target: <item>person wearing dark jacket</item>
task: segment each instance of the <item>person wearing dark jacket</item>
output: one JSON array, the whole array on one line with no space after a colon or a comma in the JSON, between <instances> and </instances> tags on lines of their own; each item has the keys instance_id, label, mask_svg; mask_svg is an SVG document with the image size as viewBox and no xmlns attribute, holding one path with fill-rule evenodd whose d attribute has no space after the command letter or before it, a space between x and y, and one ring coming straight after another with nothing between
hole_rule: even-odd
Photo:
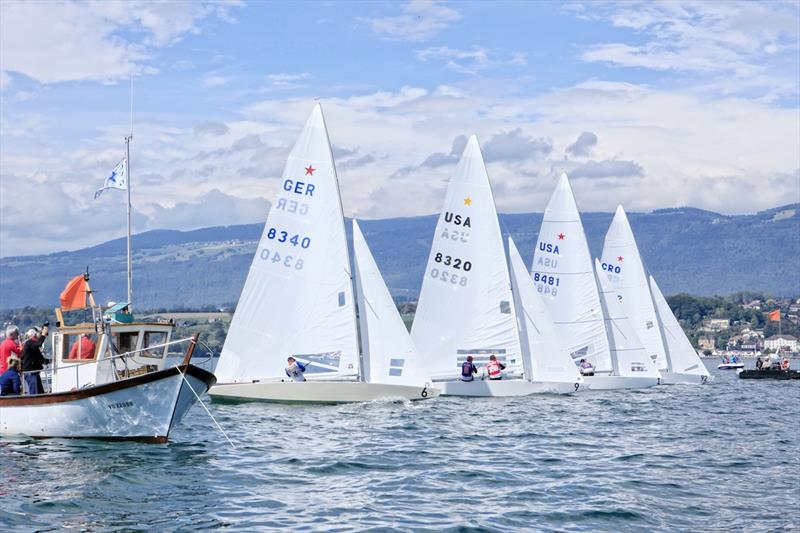
<instances>
[{"instance_id":1,"label":"person wearing dark jacket","mask_svg":"<svg viewBox=\"0 0 800 533\"><path fill-rule=\"evenodd\" d=\"M27 339L23 345L22 352L22 368L25 384L26 394L42 394L44 391L39 371L43 369L45 364L51 362L44 358L41 349L48 334L49 330L48 326L44 326L40 333L35 329L28 330L26 334Z\"/></svg>"},{"instance_id":2,"label":"person wearing dark jacket","mask_svg":"<svg viewBox=\"0 0 800 533\"><path fill-rule=\"evenodd\" d=\"M20 367L20 359L16 354L12 354L7 361L8 366L7 370L0 375L0 396L15 395L19 395L21 392L21 383L19 367Z\"/></svg>"}]
</instances>

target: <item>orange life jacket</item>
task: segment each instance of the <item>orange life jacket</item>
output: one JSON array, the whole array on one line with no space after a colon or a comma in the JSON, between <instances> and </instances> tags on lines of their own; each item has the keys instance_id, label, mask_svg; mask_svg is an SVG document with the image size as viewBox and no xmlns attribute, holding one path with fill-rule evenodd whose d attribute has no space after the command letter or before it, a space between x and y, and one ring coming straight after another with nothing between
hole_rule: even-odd
<instances>
[{"instance_id":1,"label":"orange life jacket","mask_svg":"<svg viewBox=\"0 0 800 533\"><path fill-rule=\"evenodd\" d=\"M502 370L499 361L490 361L487 366L487 372L490 378L494 378L500 375Z\"/></svg>"}]
</instances>

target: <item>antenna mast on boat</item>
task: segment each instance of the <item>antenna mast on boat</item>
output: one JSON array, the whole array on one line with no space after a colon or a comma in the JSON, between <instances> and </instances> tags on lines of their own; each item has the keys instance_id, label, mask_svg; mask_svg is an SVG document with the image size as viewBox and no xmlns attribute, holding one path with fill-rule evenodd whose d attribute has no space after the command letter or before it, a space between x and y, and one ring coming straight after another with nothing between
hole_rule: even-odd
<instances>
[{"instance_id":1,"label":"antenna mast on boat","mask_svg":"<svg viewBox=\"0 0 800 533\"><path fill-rule=\"evenodd\" d=\"M131 241L131 181L130 158L130 142L133 137L133 73L131 73L130 82L130 124L129 135L125 137L126 148L127 174L127 301L132 312L132 264Z\"/></svg>"}]
</instances>

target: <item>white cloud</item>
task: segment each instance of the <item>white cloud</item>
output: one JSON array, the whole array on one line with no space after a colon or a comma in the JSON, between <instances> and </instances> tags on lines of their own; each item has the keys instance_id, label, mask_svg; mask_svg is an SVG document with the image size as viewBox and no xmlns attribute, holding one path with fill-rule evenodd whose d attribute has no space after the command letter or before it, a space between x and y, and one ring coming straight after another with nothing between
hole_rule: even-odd
<instances>
[{"instance_id":1,"label":"white cloud","mask_svg":"<svg viewBox=\"0 0 800 533\"><path fill-rule=\"evenodd\" d=\"M153 69L147 64L154 49L170 45L188 33L199 33L198 22L211 15L230 21L229 9L239 3L179 2L152 2L138 0L132 1L63 2L27 2L9 1L0 3L0 51L2 70L2 85L8 85L9 73L22 74L43 84L82 80L111 81Z\"/></svg>"},{"instance_id":2,"label":"white cloud","mask_svg":"<svg viewBox=\"0 0 800 533\"><path fill-rule=\"evenodd\" d=\"M509 59L498 59L491 56L490 51L482 47L474 46L469 50L460 50L445 46L439 46L415 51L416 57L421 61L440 61L445 63L446 67L465 74L476 74L480 71L492 68L514 66L525 66L526 62L525 55L519 52L513 53Z\"/></svg>"},{"instance_id":3,"label":"white cloud","mask_svg":"<svg viewBox=\"0 0 800 533\"><path fill-rule=\"evenodd\" d=\"M437 0L411 0L402 7L403 15L388 17L361 19L369 24L374 32L388 39L410 41L426 41L445 29L452 23L461 19L461 14L456 10Z\"/></svg>"},{"instance_id":4,"label":"white cloud","mask_svg":"<svg viewBox=\"0 0 800 533\"><path fill-rule=\"evenodd\" d=\"M203 85L208 88L220 87L226 85L229 81L228 77L221 76L217 74L209 73L204 76L202 80Z\"/></svg>"},{"instance_id":5,"label":"white cloud","mask_svg":"<svg viewBox=\"0 0 800 533\"><path fill-rule=\"evenodd\" d=\"M265 77L275 85L288 85L294 82L305 80L311 77L310 73L306 72L293 74L287 73L282 73L270 74Z\"/></svg>"}]
</instances>

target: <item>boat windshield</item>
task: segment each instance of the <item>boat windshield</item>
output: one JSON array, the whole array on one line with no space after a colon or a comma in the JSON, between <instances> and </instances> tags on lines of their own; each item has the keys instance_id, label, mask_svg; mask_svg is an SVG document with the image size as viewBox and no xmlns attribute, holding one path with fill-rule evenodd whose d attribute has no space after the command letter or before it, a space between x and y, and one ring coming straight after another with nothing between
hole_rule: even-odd
<instances>
[{"instance_id":1,"label":"boat windshield","mask_svg":"<svg viewBox=\"0 0 800 533\"><path fill-rule=\"evenodd\" d=\"M63 339L62 361L96 360L98 339L96 334L82 333L64 335Z\"/></svg>"},{"instance_id":2,"label":"boat windshield","mask_svg":"<svg viewBox=\"0 0 800 533\"><path fill-rule=\"evenodd\" d=\"M143 347L144 351L140 354L145 357L156 358L163 358L166 347L157 345L162 345L167 342L167 333L163 331L146 331L144 334Z\"/></svg>"}]
</instances>

